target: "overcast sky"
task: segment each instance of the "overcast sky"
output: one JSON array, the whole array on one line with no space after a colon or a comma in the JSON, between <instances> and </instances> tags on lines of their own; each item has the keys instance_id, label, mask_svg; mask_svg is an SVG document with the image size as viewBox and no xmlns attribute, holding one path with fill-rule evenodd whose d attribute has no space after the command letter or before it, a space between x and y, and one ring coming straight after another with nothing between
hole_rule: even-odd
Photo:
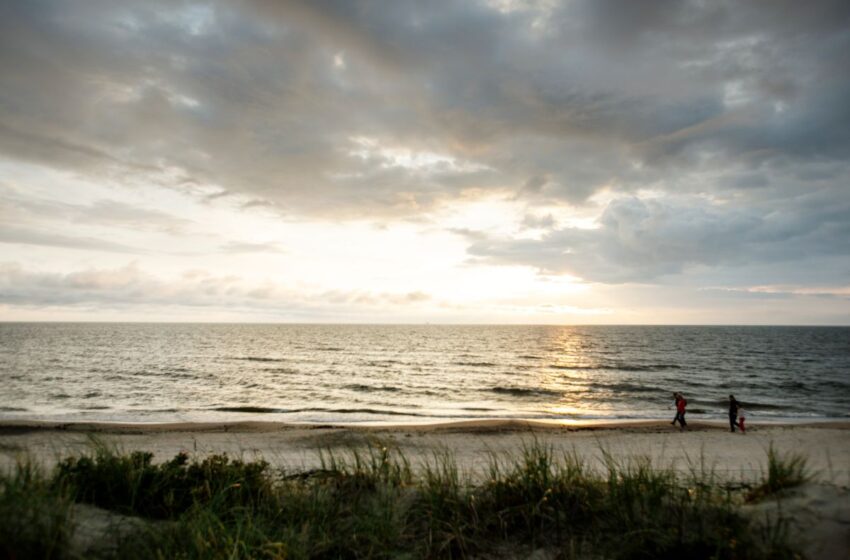
<instances>
[{"instance_id":1,"label":"overcast sky","mask_svg":"<svg viewBox=\"0 0 850 560\"><path fill-rule=\"evenodd\" d=\"M507 0L455 1L216 1L0 0L0 320L264 321L341 322L850 324L850 1Z\"/></svg>"}]
</instances>

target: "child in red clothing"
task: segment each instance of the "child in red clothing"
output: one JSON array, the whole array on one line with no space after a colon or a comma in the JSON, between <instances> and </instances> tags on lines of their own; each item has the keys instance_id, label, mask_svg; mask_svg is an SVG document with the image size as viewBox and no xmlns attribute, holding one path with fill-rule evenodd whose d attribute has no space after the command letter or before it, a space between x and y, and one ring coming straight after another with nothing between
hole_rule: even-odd
<instances>
[{"instance_id":1,"label":"child in red clothing","mask_svg":"<svg viewBox=\"0 0 850 560\"><path fill-rule=\"evenodd\" d=\"M744 409L740 408L739 409L738 414L739 412L738 421L737 420L739 429L740 427L741 433L745 433L746 432L745 425L745 413Z\"/></svg>"}]
</instances>

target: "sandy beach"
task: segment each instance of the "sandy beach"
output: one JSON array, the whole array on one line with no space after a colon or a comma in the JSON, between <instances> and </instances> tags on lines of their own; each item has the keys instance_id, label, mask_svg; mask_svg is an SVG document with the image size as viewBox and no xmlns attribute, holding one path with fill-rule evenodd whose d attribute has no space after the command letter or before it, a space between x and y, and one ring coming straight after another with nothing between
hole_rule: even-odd
<instances>
[{"instance_id":1,"label":"sandy beach","mask_svg":"<svg viewBox=\"0 0 850 560\"><path fill-rule=\"evenodd\" d=\"M438 424L361 426L297 425L261 422L137 424L57 423L16 421L0 424L0 461L6 466L24 452L48 466L63 456L81 454L91 447L93 438L126 451L141 450L153 452L156 460L165 460L182 451L199 456L217 453L262 459L287 470L315 469L322 451L344 452L374 445L398 450L416 467L437 453L450 452L462 469L473 474L487 468L493 456L508 457L533 439L553 447L557 452L575 453L593 467L601 468L606 454L618 460L649 458L654 465L684 472L703 467L730 481L750 481L759 477L766 464L766 450L772 445L778 452L803 454L815 480L840 486L850 486L850 423L839 422L753 426L746 434L730 433L722 423L691 423L685 433L663 421L650 421L564 425L537 422L489 420Z\"/></svg>"}]
</instances>

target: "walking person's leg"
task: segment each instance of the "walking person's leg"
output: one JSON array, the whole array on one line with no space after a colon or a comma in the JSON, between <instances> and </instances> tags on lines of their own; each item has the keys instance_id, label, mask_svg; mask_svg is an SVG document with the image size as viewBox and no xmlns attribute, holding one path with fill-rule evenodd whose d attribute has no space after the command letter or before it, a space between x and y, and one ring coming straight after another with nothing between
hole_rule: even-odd
<instances>
[{"instance_id":1,"label":"walking person's leg","mask_svg":"<svg viewBox=\"0 0 850 560\"><path fill-rule=\"evenodd\" d=\"M732 414L729 414L730 430L730 431L734 433L735 431L735 426L738 425L736 415Z\"/></svg>"}]
</instances>

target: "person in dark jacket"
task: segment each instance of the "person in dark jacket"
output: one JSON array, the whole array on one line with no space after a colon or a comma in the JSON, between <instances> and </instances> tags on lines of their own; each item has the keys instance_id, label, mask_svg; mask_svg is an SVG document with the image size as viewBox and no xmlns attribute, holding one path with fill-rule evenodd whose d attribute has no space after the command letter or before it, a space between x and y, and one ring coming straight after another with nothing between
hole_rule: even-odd
<instances>
[{"instance_id":1,"label":"person in dark jacket","mask_svg":"<svg viewBox=\"0 0 850 560\"><path fill-rule=\"evenodd\" d=\"M734 433L736 427L740 427L737 420L740 403L735 399L734 395L729 394L729 413L730 431Z\"/></svg>"}]
</instances>

